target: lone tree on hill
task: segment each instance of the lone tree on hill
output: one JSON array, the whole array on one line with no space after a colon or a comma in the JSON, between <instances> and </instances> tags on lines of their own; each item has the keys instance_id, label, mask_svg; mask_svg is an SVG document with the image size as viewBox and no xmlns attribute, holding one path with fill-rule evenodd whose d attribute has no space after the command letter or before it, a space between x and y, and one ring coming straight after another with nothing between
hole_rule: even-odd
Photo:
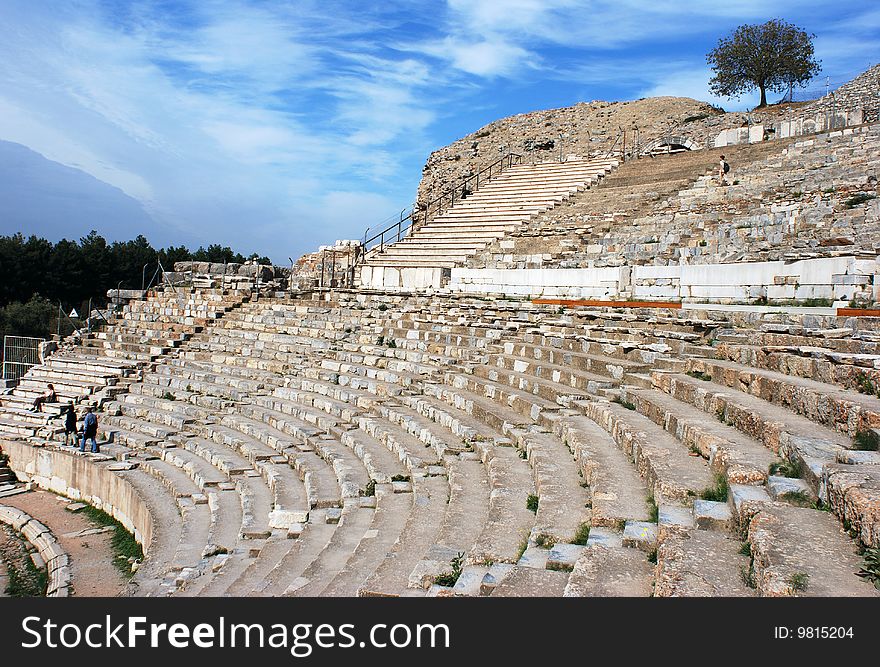
<instances>
[{"instance_id":1,"label":"lone tree on hill","mask_svg":"<svg viewBox=\"0 0 880 667\"><path fill-rule=\"evenodd\" d=\"M718 45L707 56L707 61L713 67L714 75L710 82L710 89L716 96L737 97L743 92L756 87L760 90L759 108L767 105L766 91L781 91L789 87L803 85L817 74L821 68L819 63L813 59L814 51L812 40L815 36L785 21L774 19L760 25L743 25L737 28L732 35L720 39Z\"/></svg>"}]
</instances>

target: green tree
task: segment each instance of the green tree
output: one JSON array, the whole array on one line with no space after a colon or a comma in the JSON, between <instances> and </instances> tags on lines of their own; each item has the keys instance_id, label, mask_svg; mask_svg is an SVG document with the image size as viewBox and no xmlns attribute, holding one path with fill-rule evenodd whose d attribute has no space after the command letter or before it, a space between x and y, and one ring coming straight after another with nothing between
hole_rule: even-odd
<instances>
[{"instance_id":1,"label":"green tree","mask_svg":"<svg viewBox=\"0 0 880 667\"><path fill-rule=\"evenodd\" d=\"M737 97L744 92L756 88L760 91L759 108L767 105L766 91L781 91L791 86L802 86L816 75L821 69L819 62L814 59L813 36L794 25L778 19L773 19L763 24L739 26L732 35L720 39L718 45L707 56L707 61L712 67L714 75L710 82L710 89L716 96Z\"/></svg>"},{"instance_id":2,"label":"green tree","mask_svg":"<svg viewBox=\"0 0 880 667\"><path fill-rule=\"evenodd\" d=\"M35 337L47 337L54 333L52 326L56 323L57 313L57 306L36 293L27 303L13 302L0 309L0 336L9 335Z\"/></svg>"}]
</instances>

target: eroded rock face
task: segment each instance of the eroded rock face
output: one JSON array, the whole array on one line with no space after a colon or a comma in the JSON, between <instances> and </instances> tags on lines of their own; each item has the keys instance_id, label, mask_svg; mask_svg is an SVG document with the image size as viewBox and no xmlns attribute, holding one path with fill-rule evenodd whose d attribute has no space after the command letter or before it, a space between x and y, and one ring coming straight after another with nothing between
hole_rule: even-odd
<instances>
[{"instance_id":1,"label":"eroded rock face","mask_svg":"<svg viewBox=\"0 0 880 667\"><path fill-rule=\"evenodd\" d=\"M627 130L627 145L631 146L636 139L644 146L663 135L671 128L690 118L714 116L720 112L707 104L689 98L657 97L628 102L613 102L595 101L558 109L531 112L498 120L459 140L432 153L423 169L423 177L419 186L417 200L423 204L438 195L460 179L473 174L503 156L512 152L522 155L528 160L543 160L569 154L584 157L602 156L611 149L622 127ZM617 149L623 145L621 135Z\"/></svg>"}]
</instances>

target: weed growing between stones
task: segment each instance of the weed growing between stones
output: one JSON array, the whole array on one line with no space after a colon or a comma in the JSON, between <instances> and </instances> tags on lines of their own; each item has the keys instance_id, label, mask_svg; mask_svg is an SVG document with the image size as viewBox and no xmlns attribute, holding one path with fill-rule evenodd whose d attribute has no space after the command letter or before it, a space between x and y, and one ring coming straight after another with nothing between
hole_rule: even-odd
<instances>
[{"instance_id":1,"label":"weed growing between stones","mask_svg":"<svg viewBox=\"0 0 880 667\"><path fill-rule=\"evenodd\" d=\"M858 431L854 439L853 448L860 451L878 451L878 447L880 447L880 435L873 429Z\"/></svg>"},{"instance_id":2,"label":"weed growing between stones","mask_svg":"<svg viewBox=\"0 0 880 667\"><path fill-rule=\"evenodd\" d=\"M616 403L629 410L635 410L636 408L635 404L627 401L619 397L613 399L613 402Z\"/></svg>"},{"instance_id":3,"label":"weed growing between stones","mask_svg":"<svg viewBox=\"0 0 880 667\"><path fill-rule=\"evenodd\" d=\"M528 540L527 536L523 537L519 545L518 552L516 559L518 562L525 552L528 546Z\"/></svg>"},{"instance_id":4,"label":"weed growing between stones","mask_svg":"<svg viewBox=\"0 0 880 667\"><path fill-rule=\"evenodd\" d=\"M727 502L729 489L726 476L722 473L716 473L714 477L714 485L705 489L700 493L700 498L703 500L719 502Z\"/></svg>"},{"instance_id":5,"label":"weed growing between stones","mask_svg":"<svg viewBox=\"0 0 880 667\"><path fill-rule=\"evenodd\" d=\"M464 552L459 552L450 562L452 570L451 572L445 572L435 577L434 583L441 586L450 587L454 586L460 576L462 569L464 557L465 556Z\"/></svg>"},{"instance_id":6,"label":"weed growing between stones","mask_svg":"<svg viewBox=\"0 0 880 667\"><path fill-rule=\"evenodd\" d=\"M647 499L647 503L649 516L649 520L653 523L658 523L659 519L659 510L653 495L649 495Z\"/></svg>"},{"instance_id":7,"label":"weed growing between stones","mask_svg":"<svg viewBox=\"0 0 880 667\"><path fill-rule=\"evenodd\" d=\"M847 209L851 209L859 205L876 198L876 194L870 193L860 192L851 197L844 202L844 205Z\"/></svg>"},{"instance_id":8,"label":"weed growing between stones","mask_svg":"<svg viewBox=\"0 0 880 667\"><path fill-rule=\"evenodd\" d=\"M176 396L172 393L168 391L167 391L162 395L162 399L170 401L174 401L176 400Z\"/></svg>"},{"instance_id":9,"label":"weed growing between stones","mask_svg":"<svg viewBox=\"0 0 880 667\"><path fill-rule=\"evenodd\" d=\"M787 460L771 463L768 470L770 475L781 476L792 478L801 478L803 471L800 461Z\"/></svg>"},{"instance_id":10,"label":"weed growing between stones","mask_svg":"<svg viewBox=\"0 0 880 667\"><path fill-rule=\"evenodd\" d=\"M804 507L814 509L819 509L816 504L808 493L804 491L795 491L784 495L784 498L791 504L800 507Z\"/></svg>"},{"instance_id":11,"label":"weed growing between stones","mask_svg":"<svg viewBox=\"0 0 880 667\"><path fill-rule=\"evenodd\" d=\"M590 524L585 522L580 524L572 540L572 544L581 545L586 545L589 537L590 529Z\"/></svg>"},{"instance_id":12,"label":"weed growing between stones","mask_svg":"<svg viewBox=\"0 0 880 667\"><path fill-rule=\"evenodd\" d=\"M657 549L653 549L649 554L648 552L647 558L648 562L656 565L658 556L658 551Z\"/></svg>"},{"instance_id":13,"label":"weed growing between stones","mask_svg":"<svg viewBox=\"0 0 880 667\"><path fill-rule=\"evenodd\" d=\"M539 498L536 494L529 494L527 500L526 504L526 508L531 512L536 513L538 508Z\"/></svg>"},{"instance_id":14,"label":"weed growing between stones","mask_svg":"<svg viewBox=\"0 0 880 667\"><path fill-rule=\"evenodd\" d=\"M752 553L751 552L751 546L749 542L743 542L740 547L739 554L744 556L751 557Z\"/></svg>"},{"instance_id":15,"label":"weed growing between stones","mask_svg":"<svg viewBox=\"0 0 880 667\"><path fill-rule=\"evenodd\" d=\"M375 479L371 479L365 486L366 487L359 492L362 497L371 497L375 495L376 483Z\"/></svg>"},{"instance_id":16,"label":"weed growing between stones","mask_svg":"<svg viewBox=\"0 0 880 667\"><path fill-rule=\"evenodd\" d=\"M869 548L864 550L864 564L857 574L859 576L867 579L873 583L874 587L880 590L880 547L876 548Z\"/></svg>"},{"instance_id":17,"label":"weed growing between stones","mask_svg":"<svg viewBox=\"0 0 880 667\"><path fill-rule=\"evenodd\" d=\"M793 592L804 592L808 588L809 576L807 573L799 572L791 575L787 581Z\"/></svg>"},{"instance_id":18,"label":"weed growing between stones","mask_svg":"<svg viewBox=\"0 0 880 667\"><path fill-rule=\"evenodd\" d=\"M555 539L551 536L545 533L540 533L535 537L535 542L536 546L546 549L551 549L556 543Z\"/></svg>"},{"instance_id":19,"label":"weed growing between stones","mask_svg":"<svg viewBox=\"0 0 880 667\"><path fill-rule=\"evenodd\" d=\"M394 475L391 479L392 482L409 482L411 478L407 475L397 474L398 475Z\"/></svg>"},{"instance_id":20,"label":"weed growing between stones","mask_svg":"<svg viewBox=\"0 0 880 667\"><path fill-rule=\"evenodd\" d=\"M135 540L133 535L117 520L105 512L91 505L87 506L81 510L94 524L103 527L108 526L114 529L111 541L111 546L114 555L113 563L125 576L131 577L136 569L135 565L143 561L144 555L141 545Z\"/></svg>"},{"instance_id":21,"label":"weed growing between stones","mask_svg":"<svg viewBox=\"0 0 880 667\"><path fill-rule=\"evenodd\" d=\"M712 380L711 375L701 371L688 371L687 375L693 378L708 382Z\"/></svg>"}]
</instances>

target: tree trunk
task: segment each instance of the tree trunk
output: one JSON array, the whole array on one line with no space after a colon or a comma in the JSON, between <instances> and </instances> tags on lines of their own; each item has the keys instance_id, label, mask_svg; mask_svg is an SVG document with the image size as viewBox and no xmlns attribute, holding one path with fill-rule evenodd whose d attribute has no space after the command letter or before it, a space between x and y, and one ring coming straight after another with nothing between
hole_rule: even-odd
<instances>
[{"instance_id":1,"label":"tree trunk","mask_svg":"<svg viewBox=\"0 0 880 667\"><path fill-rule=\"evenodd\" d=\"M759 84L760 94L760 102L757 108L762 108L767 106L766 93L766 89L764 84Z\"/></svg>"}]
</instances>

